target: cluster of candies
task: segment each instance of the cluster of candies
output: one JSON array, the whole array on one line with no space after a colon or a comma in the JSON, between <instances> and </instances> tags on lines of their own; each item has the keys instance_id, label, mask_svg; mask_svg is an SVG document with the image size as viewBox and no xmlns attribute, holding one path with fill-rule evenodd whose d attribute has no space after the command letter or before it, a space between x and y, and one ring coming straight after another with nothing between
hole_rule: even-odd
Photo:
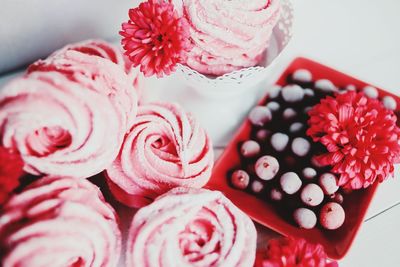
<instances>
[{"instance_id":1,"label":"cluster of candies","mask_svg":"<svg viewBox=\"0 0 400 267\"><path fill-rule=\"evenodd\" d=\"M322 145L312 140L306 133L308 127L307 122L309 118L308 112L324 98L357 89L354 85L349 85L344 88L340 88L327 79L314 80L310 71L304 69L300 69L287 77L288 85L282 87L277 85L271 89L266 103L253 108L248 117L252 125L252 129L249 139L241 142L238 148L241 160L241 166L237 166L228 174L230 184L235 188L246 191L270 202L276 203L278 211L284 216L295 222L300 228L311 229L319 223L323 228L331 230L337 229L342 226L345 220L345 212L342 206L345 194L343 189L339 188L337 175L331 172L330 166L321 166L314 156L322 153L327 149ZM384 106L392 110L396 110L396 102L390 95L381 99ZM367 86L361 90L370 98L378 98L378 92L376 88Z\"/></svg>"}]
</instances>

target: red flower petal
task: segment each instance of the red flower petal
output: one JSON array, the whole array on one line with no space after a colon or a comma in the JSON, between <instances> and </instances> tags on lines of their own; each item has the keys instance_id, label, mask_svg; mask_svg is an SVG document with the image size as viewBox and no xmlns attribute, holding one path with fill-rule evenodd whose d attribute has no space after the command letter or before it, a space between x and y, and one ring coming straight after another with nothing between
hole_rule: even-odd
<instances>
[{"instance_id":1,"label":"red flower petal","mask_svg":"<svg viewBox=\"0 0 400 267\"><path fill-rule=\"evenodd\" d=\"M309 112L310 118L308 122L309 126L307 133L314 141L322 143L327 148L327 153L316 157L317 161L324 165L332 165L332 171L340 175L339 184L346 188L356 189L365 188L373 184L376 180L381 182L391 175L393 171L393 164L400 162L400 129L396 126L397 118L393 111L386 109L378 100L368 98L363 94L352 91L338 95L334 98L328 97L324 99Z\"/></svg>"},{"instance_id":2,"label":"red flower petal","mask_svg":"<svg viewBox=\"0 0 400 267\"><path fill-rule=\"evenodd\" d=\"M278 239L273 239L269 241L267 250L257 252L255 267L327 267L336 267L338 266L337 262L329 261L325 252L322 246L318 244L317 245L308 243L303 239L285 238Z\"/></svg>"},{"instance_id":3,"label":"red flower petal","mask_svg":"<svg viewBox=\"0 0 400 267\"><path fill-rule=\"evenodd\" d=\"M8 197L11 192L19 186L19 178L23 173L23 162L20 156L3 147L0 147L0 205L3 204Z\"/></svg>"},{"instance_id":4,"label":"red flower petal","mask_svg":"<svg viewBox=\"0 0 400 267\"><path fill-rule=\"evenodd\" d=\"M178 63L182 63L186 59L186 54L193 46L190 40L188 23L185 18L179 17L171 2L163 0L151 0L142 3L136 8L129 10L129 21L122 24L122 30L119 32L122 37L122 45L126 54L132 62L135 67L140 65L140 70L147 76L151 76L155 74L160 78L164 75L168 75L174 71Z\"/></svg>"}]
</instances>

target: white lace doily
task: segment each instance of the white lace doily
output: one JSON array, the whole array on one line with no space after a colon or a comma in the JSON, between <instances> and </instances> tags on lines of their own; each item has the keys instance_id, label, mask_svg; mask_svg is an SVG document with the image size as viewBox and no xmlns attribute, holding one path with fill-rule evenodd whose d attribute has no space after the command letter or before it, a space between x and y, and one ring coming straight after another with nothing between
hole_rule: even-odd
<instances>
[{"instance_id":1,"label":"white lace doily","mask_svg":"<svg viewBox=\"0 0 400 267\"><path fill-rule=\"evenodd\" d=\"M209 95L216 95L235 94L258 83L265 78L268 69L284 49L290 40L292 35L293 13L293 7L290 0L282 0L282 10L281 17L276 26L274 27L269 46L265 53L265 61L258 66L246 68L216 77L212 77L204 75L184 65L180 65L177 71L181 73L190 86L197 90L199 93Z\"/></svg>"}]
</instances>

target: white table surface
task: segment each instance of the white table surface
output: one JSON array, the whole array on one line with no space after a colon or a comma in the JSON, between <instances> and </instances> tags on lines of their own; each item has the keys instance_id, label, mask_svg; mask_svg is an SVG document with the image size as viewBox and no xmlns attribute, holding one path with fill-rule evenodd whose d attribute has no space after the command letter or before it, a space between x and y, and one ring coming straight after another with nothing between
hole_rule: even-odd
<instances>
[{"instance_id":1,"label":"white table surface","mask_svg":"<svg viewBox=\"0 0 400 267\"><path fill-rule=\"evenodd\" d=\"M290 44L281 56L271 72L266 83L272 83L292 59L297 56L306 56L326 64L399 95L400 91L400 51L400 17L398 13L400 9L400 0L367 1L363 0L293 0L295 11L295 20L294 35ZM400 171L398 166L395 171L395 179L391 179L380 186L377 194L368 212L367 218L348 255L340 262L340 266L347 267L374 267L378 266L389 267L395 267L400 266L400 247L399 243L400 237ZM163 99L179 101L184 105L194 98L199 97L193 92L186 92L182 97L182 83L179 77L174 76L156 82L153 78L148 81L149 90L148 99ZM223 99L198 102L197 112L202 109L201 120L206 120L214 113L219 111L212 110L217 106L208 103L214 102L225 106L225 112L241 106L242 116L265 90L265 86L261 86L246 94L247 102L242 96L238 99ZM264 227L258 226L260 244L276 234ZM229 134L223 141L215 147L216 156L222 152L225 144L229 141ZM0 86L6 81L19 73L0 76ZM222 130L217 124L208 125L208 130L217 133ZM225 117L231 113L226 112Z\"/></svg>"}]
</instances>

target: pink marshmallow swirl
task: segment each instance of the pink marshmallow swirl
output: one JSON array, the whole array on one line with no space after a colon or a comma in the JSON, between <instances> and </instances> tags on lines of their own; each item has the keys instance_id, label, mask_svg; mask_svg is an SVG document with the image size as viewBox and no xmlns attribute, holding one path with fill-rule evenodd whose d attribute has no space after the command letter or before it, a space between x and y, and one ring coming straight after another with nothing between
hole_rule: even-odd
<instances>
[{"instance_id":1,"label":"pink marshmallow swirl","mask_svg":"<svg viewBox=\"0 0 400 267\"><path fill-rule=\"evenodd\" d=\"M257 236L255 227L250 218L237 208L220 192L203 189L181 188L175 188L155 200L152 204L139 210L133 218L127 241L126 267L176 267L188 267L192 266L201 267L236 267L253 266L255 258Z\"/></svg>"},{"instance_id":2,"label":"pink marshmallow swirl","mask_svg":"<svg viewBox=\"0 0 400 267\"><path fill-rule=\"evenodd\" d=\"M126 74L125 63L121 53L118 53L117 49L110 46L106 47L107 43L89 43L84 43L67 46L54 53L47 59L37 61L28 68L28 73L37 72L57 71L63 74L71 80L79 83L86 88L105 95L114 103L114 108L118 110L123 120L127 121L128 118L134 118L137 110L137 95L133 85L135 81Z\"/></svg>"},{"instance_id":3,"label":"pink marshmallow swirl","mask_svg":"<svg viewBox=\"0 0 400 267\"><path fill-rule=\"evenodd\" d=\"M121 235L118 225L118 218L113 208L107 204L98 188L85 179L80 179L57 177L45 177L38 180L25 189L22 193L15 195L5 204L0 214L0 258L1 266L8 267L26 266L33 267L51 266L56 267L79 267L84 266L97 267L109 267L116 266L121 252Z\"/></svg>"},{"instance_id":4,"label":"pink marshmallow swirl","mask_svg":"<svg viewBox=\"0 0 400 267\"><path fill-rule=\"evenodd\" d=\"M102 40L87 40L85 41L68 45L63 48L55 52L52 56L65 53L66 50L71 50L78 51L85 54L99 57L107 59L118 65L123 68L126 73L131 81L139 96L141 89L141 85L143 76L138 68L133 68L131 60L123 54L122 49L116 46Z\"/></svg>"},{"instance_id":5,"label":"pink marshmallow swirl","mask_svg":"<svg viewBox=\"0 0 400 267\"><path fill-rule=\"evenodd\" d=\"M148 204L156 197L172 188L180 186L201 187L205 185L210 177L213 165L213 152L210 138L195 119L176 104L164 103L159 103L140 106L138 110L138 115L125 139L118 157L106 171L108 183L115 198L126 205L133 207L140 207Z\"/></svg>"},{"instance_id":6,"label":"pink marshmallow swirl","mask_svg":"<svg viewBox=\"0 0 400 267\"><path fill-rule=\"evenodd\" d=\"M85 178L96 174L104 170L117 156L126 132L125 122L108 97L91 90L87 90L82 84L71 81L58 72L34 72L23 77L13 80L0 91L0 145L20 153L25 164L24 170L34 175L45 174L64 176L81 177Z\"/></svg>"},{"instance_id":7,"label":"pink marshmallow swirl","mask_svg":"<svg viewBox=\"0 0 400 267\"><path fill-rule=\"evenodd\" d=\"M95 56L107 59L118 65L124 69L127 74L131 67L129 60L125 60L124 54L123 54L121 49L109 43L102 40L87 40L85 41L68 45L59 50L55 52L52 56L56 56L58 54L62 54L66 52L64 51L70 50L77 51L87 55Z\"/></svg>"},{"instance_id":8,"label":"pink marshmallow swirl","mask_svg":"<svg viewBox=\"0 0 400 267\"><path fill-rule=\"evenodd\" d=\"M174 0L178 7L189 22L190 26L190 34L194 47L189 54L186 64L193 69L205 74L220 75L247 67L255 66L261 61L264 50L268 47L272 32L280 17L280 13L281 7L280 0L233 0L229 1L223 0Z\"/></svg>"}]
</instances>

